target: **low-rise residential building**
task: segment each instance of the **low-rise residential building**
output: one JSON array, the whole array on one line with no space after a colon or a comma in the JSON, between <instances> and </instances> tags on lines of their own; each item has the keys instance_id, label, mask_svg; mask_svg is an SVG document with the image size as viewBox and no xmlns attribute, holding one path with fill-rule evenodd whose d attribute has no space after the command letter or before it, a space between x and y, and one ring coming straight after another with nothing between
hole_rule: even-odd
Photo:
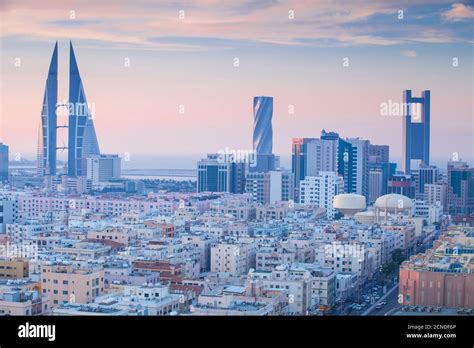
<instances>
[{"instance_id":1,"label":"low-rise residential building","mask_svg":"<svg viewBox=\"0 0 474 348\"><path fill-rule=\"evenodd\" d=\"M104 270L101 268L79 268L69 264L46 264L41 267L40 283L43 295L48 296L53 307L65 302L76 303L74 302L86 304L93 302L95 298L102 295L104 291Z\"/></svg>"},{"instance_id":2,"label":"low-rise residential building","mask_svg":"<svg viewBox=\"0 0 474 348\"><path fill-rule=\"evenodd\" d=\"M435 244L433 248L428 250L424 253L413 256L402 264L400 268L399 293L404 305L416 305L458 308L474 308L474 260L471 256L474 252L474 231L469 228L458 227L449 229Z\"/></svg>"}]
</instances>

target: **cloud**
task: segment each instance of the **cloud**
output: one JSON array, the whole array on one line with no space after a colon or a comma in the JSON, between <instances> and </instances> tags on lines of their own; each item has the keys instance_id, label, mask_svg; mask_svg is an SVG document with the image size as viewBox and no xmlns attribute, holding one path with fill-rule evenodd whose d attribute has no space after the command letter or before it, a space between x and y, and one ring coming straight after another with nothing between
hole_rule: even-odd
<instances>
[{"instance_id":1,"label":"cloud","mask_svg":"<svg viewBox=\"0 0 474 348\"><path fill-rule=\"evenodd\" d=\"M401 51L401 54L406 57L413 58L417 57L417 52L414 50L405 50Z\"/></svg>"},{"instance_id":2,"label":"cloud","mask_svg":"<svg viewBox=\"0 0 474 348\"><path fill-rule=\"evenodd\" d=\"M147 0L136 0L132 3L124 0L94 2L93 6L83 1L72 0L66 4L55 0L43 0L40 6L37 1L29 0L16 1L7 0L2 15L3 23L0 37L30 40L80 40L83 45L102 42L107 44L107 48L117 48L129 45L137 49L191 51L234 49L251 45L276 45L321 47L328 46L377 46L400 45L413 42L444 43L464 40L453 36L447 31L439 32L434 24L414 24L402 28L392 23L399 8L405 8L405 1L379 2L360 0L356 3L347 1L335 2L324 0L315 0L308 2L297 0L280 1L274 0L245 0L238 2L215 0L178 0L171 2L158 2ZM473 10L461 4L453 4L452 16L466 18L466 13ZM78 17L73 20L68 17L72 8ZM181 10L185 11L185 18L180 20L177 13ZM417 5L425 0L411 0L409 4ZM294 19L289 18L290 9L295 15Z\"/></svg>"},{"instance_id":3,"label":"cloud","mask_svg":"<svg viewBox=\"0 0 474 348\"><path fill-rule=\"evenodd\" d=\"M451 9L447 11L442 14L445 20L452 21L461 21L465 20L474 19L474 7L464 5L463 3L453 3Z\"/></svg>"}]
</instances>

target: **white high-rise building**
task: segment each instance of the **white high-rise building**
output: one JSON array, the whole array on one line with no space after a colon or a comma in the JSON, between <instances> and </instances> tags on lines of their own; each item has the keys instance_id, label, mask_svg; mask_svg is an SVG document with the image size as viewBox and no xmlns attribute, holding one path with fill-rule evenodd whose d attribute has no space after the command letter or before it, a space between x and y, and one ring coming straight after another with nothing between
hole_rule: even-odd
<instances>
[{"instance_id":1,"label":"white high-rise building","mask_svg":"<svg viewBox=\"0 0 474 348\"><path fill-rule=\"evenodd\" d=\"M246 174L246 192L251 194L253 202L264 204L273 204L279 201L285 201L292 200L294 191L293 186L293 177L292 173L284 171L271 171L267 172L251 172Z\"/></svg>"},{"instance_id":2,"label":"white high-rise building","mask_svg":"<svg viewBox=\"0 0 474 348\"><path fill-rule=\"evenodd\" d=\"M424 200L427 205L435 205L442 206L445 210L446 208L446 192L447 186L444 184L425 184L424 187Z\"/></svg>"},{"instance_id":3,"label":"white high-rise building","mask_svg":"<svg viewBox=\"0 0 474 348\"><path fill-rule=\"evenodd\" d=\"M119 179L121 175L121 158L117 155L110 155L102 154L100 155L92 155L87 158L87 179L92 181L92 186L98 186L102 183L107 182L113 179Z\"/></svg>"},{"instance_id":4,"label":"white high-rise building","mask_svg":"<svg viewBox=\"0 0 474 348\"><path fill-rule=\"evenodd\" d=\"M300 182L300 203L305 205L312 204L316 204L320 207L326 209L326 215L328 219L333 219L335 215L336 211L333 206L333 200L336 195L344 192L344 185L343 178L334 172L328 172L322 171L316 176L306 176L306 178Z\"/></svg>"},{"instance_id":5,"label":"white high-rise building","mask_svg":"<svg viewBox=\"0 0 474 348\"><path fill-rule=\"evenodd\" d=\"M211 246L210 255L211 253L211 266L210 268L211 272L219 272L228 273L233 276L240 276L246 274L250 268L255 268L255 261L256 249L254 244L248 243L240 243L233 241L222 241Z\"/></svg>"}]
</instances>

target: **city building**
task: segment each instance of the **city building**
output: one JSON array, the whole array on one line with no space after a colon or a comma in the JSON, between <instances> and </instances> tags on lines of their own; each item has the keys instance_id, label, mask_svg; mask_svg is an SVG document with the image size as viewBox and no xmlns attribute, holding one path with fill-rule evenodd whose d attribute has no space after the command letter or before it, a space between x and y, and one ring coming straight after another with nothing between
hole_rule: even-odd
<instances>
[{"instance_id":1,"label":"city building","mask_svg":"<svg viewBox=\"0 0 474 348\"><path fill-rule=\"evenodd\" d=\"M381 170L377 169L370 169L369 172L369 191L368 200L369 204L370 204L374 203L376 199L384 194L383 191L384 184L383 177L383 173Z\"/></svg>"},{"instance_id":2,"label":"city building","mask_svg":"<svg viewBox=\"0 0 474 348\"><path fill-rule=\"evenodd\" d=\"M255 270L251 269L248 274L248 279L255 283L261 282L264 289L269 290L282 292L288 298L288 314L297 315L314 314L321 310L326 310L330 308L334 305L336 297L336 273L329 268L321 267L317 264L299 263L283 264L276 267L270 271Z\"/></svg>"},{"instance_id":3,"label":"city building","mask_svg":"<svg viewBox=\"0 0 474 348\"><path fill-rule=\"evenodd\" d=\"M191 315L195 315L200 316L205 315L220 316L224 315L229 316L256 316L279 315L287 314L287 301L285 296L278 292L264 290L261 284L249 283L247 287L234 285L222 286L202 292L198 298L197 302L190 306Z\"/></svg>"},{"instance_id":4,"label":"city building","mask_svg":"<svg viewBox=\"0 0 474 348\"><path fill-rule=\"evenodd\" d=\"M430 184L434 184L438 183L439 177L439 169L435 166L424 165L420 165L419 168L411 170L411 176L415 182L415 197L418 199L424 199L424 193L425 185Z\"/></svg>"},{"instance_id":5,"label":"city building","mask_svg":"<svg viewBox=\"0 0 474 348\"><path fill-rule=\"evenodd\" d=\"M69 79L69 109L68 132L68 175L72 177L79 176L87 176L87 158L92 155L99 155L100 152L91 111L93 104L88 104L85 94L83 82L80 75L73 47L71 41L70 46Z\"/></svg>"},{"instance_id":6,"label":"city building","mask_svg":"<svg viewBox=\"0 0 474 348\"><path fill-rule=\"evenodd\" d=\"M419 217L423 217L428 224L439 223L443 215L443 206L439 204L429 204L422 200L414 200L414 216Z\"/></svg>"},{"instance_id":7,"label":"city building","mask_svg":"<svg viewBox=\"0 0 474 348\"><path fill-rule=\"evenodd\" d=\"M50 312L50 302L47 296L42 296L37 289L31 289L25 290L21 288L21 283L10 283L6 285L0 285L0 316L31 316L48 315Z\"/></svg>"},{"instance_id":8,"label":"city building","mask_svg":"<svg viewBox=\"0 0 474 348\"><path fill-rule=\"evenodd\" d=\"M231 192L232 182L232 163L223 161L222 162L221 157L217 154L208 154L206 159L203 159L197 163L198 169L197 192Z\"/></svg>"},{"instance_id":9,"label":"city building","mask_svg":"<svg viewBox=\"0 0 474 348\"><path fill-rule=\"evenodd\" d=\"M104 292L104 270L100 268L77 267L70 264L58 264L46 264L41 266L40 281L43 295L47 296L51 301L51 306L54 307L63 303L81 303L85 304L93 302L96 297L101 296Z\"/></svg>"},{"instance_id":10,"label":"city building","mask_svg":"<svg viewBox=\"0 0 474 348\"><path fill-rule=\"evenodd\" d=\"M399 293L404 305L415 305L454 308L474 308L474 263L472 258L474 241L473 229L453 226L437 241L433 247L424 253L413 256L407 261L403 262L400 268Z\"/></svg>"},{"instance_id":11,"label":"city building","mask_svg":"<svg viewBox=\"0 0 474 348\"><path fill-rule=\"evenodd\" d=\"M388 194L397 194L405 196L414 199L416 192L416 185L414 179L410 175L396 174L389 179L388 184Z\"/></svg>"},{"instance_id":12,"label":"city building","mask_svg":"<svg viewBox=\"0 0 474 348\"><path fill-rule=\"evenodd\" d=\"M16 222L18 215L18 202L16 198L7 196L0 196L0 234L4 234L7 229L7 225Z\"/></svg>"},{"instance_id":13,"label":"city building","mask_svg":"<svg viewBox=\"0 0 474 348\"><path fill-rule=\"evenodd\" d=\"M249 269L255 266L255 246L251 243L239 243L233 240L227 240L212 245L210 250L211 260L211 264L210 271L218 273L220 272L229 274L233 276L240 276L246 274Z\"/></svg>"},{"instance_id":14,"label":"city building","mask_svg":"<svg viewBox=\"0 0 474 348\"><path fill-rule=\"evenodd\" d=\"M427 205L441 205L445 212L447 209L447 203L446 199L447 193L446 194L447 188L447 184L425 184L424 191L424 195L423 199Z\"/></svg>"},{"instance_id":15,"label":"city building","mask_svg":"<svg viewBox=\"0 0 474 348\"><path fill-rule=\"evenodd\" d=\"M45 89L41 111L41 118L38 137L37 169L38 175L56 175L57 143L57 110L56 110L58 102L58 82L57 78L58 70L58 43L56 42L50 64Z\"/></svg>"},{"instance_id":16,"label":"city building","mask_svg":"<svg viewBox=\"0 0 474 348\"><path fill-rule=\"evenodd\" d=\"M103 183L107 182L114 179L119 179L121 175L121 160L118 155L114 155L96 154L97 155L92 155L87 158L87 163L86 167L87 173L87 179L91 181L93 187L96 187Z\"/></svg>"},{"instance_id":17,"label":"city building","mask_svg":"<svg viewBox=\"0 0 474 348\"><path fill-rule=\"evenodd\" d=\"M380 145L370 144L368 153L369 157L369 162L372 163L388 163L389 161L389 146L387 145Z\"/></svg>"},{"instance_id":18,"label":"city building","mask_svg":"<svg viewBox=\"0 0 474 348\"><path fill-rule=\"evenodd\" d=\"M251 194L254 203L267 204L273 204L278 201L287 201L292 200L294 196L293 179L292 173L284 171L271 171L269 172L248 172L246 178L246 193Z\"/></svg>"},{"instance_id":19,"label":"city building","mask_svg":"<svg viewBox=\"0 0 474 348\"><path fill-rule=\"evenodd\" d=\"M306 176L304 180L300 181L300 204L314 204L319 207L326 209L326 217L331 220L335 218L336 211L332 204L335 196L344 192L344 182L342 177L335 172L326 172L322 171L316 176Z\"/></svg>"},{"instance_id":20,"label":"city building","mask_svg":"<svg viewBox=\"0 0 474 348\"><path fill-rule=\"evenodd\" d=\"M315 176L321 171L337 171L337 161L338 141L333 139L301 138L292 138L292 172L294 176L295 197L295 201L299 203L299 195L300 181L305 179L306 176Z\"/></svg>"},{"instance_id":21,"label":"city building","mask_svg":"<svg viewBox=\"0 0 474 348\"><path fill-rule=\"evenodd\" d=\"M9 147L6 145L0 142L0 183L8 181L9 171Z\"/></svg>"},{"instance_id":22,"label":"city building","mask_svg":"<svg viewBox=\"0 0 474 348\"><path fill-rule=\"evenodd\" d=\"M273 153L273 130L272 126L273 108L273 97L263 96L256 96L253 100L253 115L254 119L253 128L253 150L256 156L256 165L249 168L250 171L255 172L266 172L275 170L275 157Z\"/></svg>"},{"instance_id":23,"label":"city building","mask_svg":"<svg viewBox=\"0 0 474 348\"><path fill-rule=\"evenodd\" d=\"M0 278L9 279L18 279L27 278L29 275L29 264L28 260L24 259L12 258L5 258L0 260Z\"/></svg>"},{"instance_id":24,"label":"city building","mask_svg":"<svg viewBox=\"0 0 474 348\"><path fill-rule=\"evenodd\" d=\"M466 162L457 161L448 163L447 171L448 169L447 200L447 210L449 214L456 215L468 215L474 212L474 168L469 167Z\"/></svg>"},{"instance_id":25,"label":"city building","mask_svg":"<svg viewBox=\"0 0 474 348\"><path fill-rule=\"evenodd\" d=\"M396 173L396 164L389 162L389 145L377 145L369 144L369 161L368 159L369 177L368 202L373 203L379 197L388 193L388 179Z\"/></svg>"},{"instance_id":26,"label":"city building","mask_svg":"<svg viewBox=\"0 0 474 348\"><path fill-rule=\"evenodd\" d=\"M413 97L411 89L403 91L403 102L405 114L403 116L403 146L402 144L404 166L403 168L406 175L411 174L411 164L412 160L419 160L424 165L430 165L430 90L421 91L421 97ZM416 108L417 104L421 104L421 111Z\"/></svg>"},{"instance_id":27,"label":"city building","mask_svg":"<svg viewBox=\"0 0 474 348\"><path fill-rule=\"evenodd\" d=\"M346 168L350 173L345 181L346 192L359 194L368 197L369 183L369 168L368 164L369 156L369 141L357 138L355 139L346 139L345 142L351 145L349 146L345 145L344 147L347 152L342 153L342 158L339 158L340 169L339 174L345 178Z\"/></svg>"}]
</instances>

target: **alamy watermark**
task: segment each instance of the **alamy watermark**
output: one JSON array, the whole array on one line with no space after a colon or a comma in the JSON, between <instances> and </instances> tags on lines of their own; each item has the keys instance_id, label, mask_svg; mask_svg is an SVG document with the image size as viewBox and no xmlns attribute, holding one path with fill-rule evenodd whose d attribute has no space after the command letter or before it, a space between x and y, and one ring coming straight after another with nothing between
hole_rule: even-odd
<instances>
[{"instance_id":1,"label":"alamy watermark","mask_svg":"<svg viewBox=\"0 0 474 348\"><path fill-rule=\"evenodd\" d=\"M410 115L413 120L421 120L421 103L413 103L395 102L390 99L386 102L382 102L380 105L380 116L403 116Z\"/></svg>"},{"instance_id":2,"label":"alamy watermark","mask_svg":"<svg viewBox=\"0 0 474 348\"><path fill-rule=\"evenodd\" d=\"M257 160L256 151L252 150L237 149L230 149L227 147L223 150L219 150L217 154L218 154L218 162L223 163L248 163L251 167L255 167L257 164Z\"/></svg>"},{"instance_id":3,"label":"alamy watermark","mask_svg":"<svg viewBox=\"0 0 474 348\"><path fill-rule=\"evenodd\" d=\"M77 103L65 102L58 102L56 105L56 114L59 116L66 116L70 115L83 116L91 116L93 119L93 115L95 115L95 103L83 103L75 102Z\"/></svg>"},{"instance_id":4,"label":"alamy watermark","mask_svg":"<svg viewBox=\"0 0 474 348\"><path fill-rule=\"evenodd\" d=\"M37 244L22 244L10 243L8 242L4 245L0 245L0 258L19 258L33 260L38 260L38 248Z\"/></svg>"},{"instance_id":5,"label":"alamy watermark","mask_svg":"<svg viewBox=\"0 0 474 348\"><path fill-rule=\"evenodd\" d=\"M330 258L334 257L339 258L356 258L360 262L364 261L365 255L365 249L363 245L359 244L345 244L338 242L333 242L333 243L325 245L325 252L326 258Z\"/></svg>"}]
</instances>

